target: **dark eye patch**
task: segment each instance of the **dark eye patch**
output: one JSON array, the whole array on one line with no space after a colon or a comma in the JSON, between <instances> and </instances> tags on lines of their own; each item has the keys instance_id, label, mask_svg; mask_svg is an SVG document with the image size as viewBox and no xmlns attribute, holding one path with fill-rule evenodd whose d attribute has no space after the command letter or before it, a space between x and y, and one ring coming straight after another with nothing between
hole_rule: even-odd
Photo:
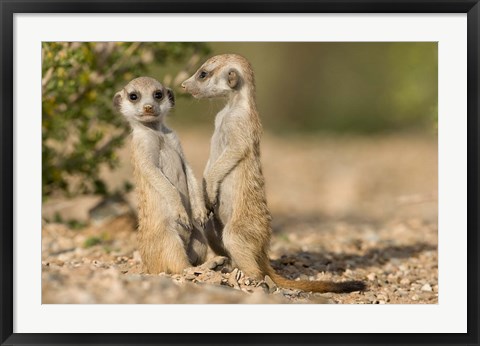
<instances>
[{"instance_id":1,"label":"dark eye patch","mask_svg":"<svg viewBox=\"0 0 480 346\"><path fill-rule=\"evenodd\" d=\"M207 77L208 73L206 71L202 71L200 72L198 77L201 79L203 79Z\"/></svg>"},{"instance_id":2,"label":"dark eye patch","mask_svg":"<svg viewBox=\"0 0 480 346\"><path fill-rule=\"evenodd\" d=\"M135 101L139 99L139 95L135 92L133 92L129 94L129 98L131 101Z\"/></svg>"},{"instance_id":3,"label":"dark eye patch","mask_svg":"<svg viewBox=\"0 0 480 346\"><path fill-rule=\"evenodd\" d=\"M153 97L158 100L162 99L163 97L163 92L159 90L158 90L153 93Z\"/></svg>"}]
</instances>

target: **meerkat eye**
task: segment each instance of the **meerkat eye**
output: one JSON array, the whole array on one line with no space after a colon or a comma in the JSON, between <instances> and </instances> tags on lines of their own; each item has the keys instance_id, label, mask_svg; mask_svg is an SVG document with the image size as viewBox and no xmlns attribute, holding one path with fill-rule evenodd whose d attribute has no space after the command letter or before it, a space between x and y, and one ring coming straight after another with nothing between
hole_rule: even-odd
<instances>
[{"instance_id":1,"label":"meerkat eye","mask_svg":"<svg viewBox=\"0 0 480 346\"><path fill-rule=\"evenodd\" d=\"M155 91L153 95L153 96L155 99L159 99L159 100L163 98L163 93L160 91Z\"/></svg>"},{"instance_id":2,"label":"meerkat eye","mask_svg":"<svg viewBox=\"0 0 480 346\"><path fill-rule=\"evenodd\" d=\"M204 79L208 74L206 71L202 71L199 75L200 80L201 79Z\"/></svg>"},{"instance_id":3,"label":"meerkat eye","mask_svg":"<svg viewBox=\"0 0 480 346\"><path fill-rule=\"evenodd\" d=\"M135 93L130 93L129 95L129 99L133 101L137 100L138 99L138 95Z\"/></svg>"}]
</instances>

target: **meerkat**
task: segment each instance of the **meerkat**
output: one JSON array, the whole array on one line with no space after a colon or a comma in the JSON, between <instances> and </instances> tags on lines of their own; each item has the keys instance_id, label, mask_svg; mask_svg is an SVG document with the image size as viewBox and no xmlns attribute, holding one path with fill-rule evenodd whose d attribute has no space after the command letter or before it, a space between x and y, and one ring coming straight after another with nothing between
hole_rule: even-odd
<instances>
[{"instance_id":1,"label":"meerkat","mask_svg":"<svg viewBox=\"0 0 480 346\"><path fill-rule=\"evenodd\" d=\"M115 107L129 122L132 132L131 150L138 201L138 245L141 258L147 272L154 274L162 272L171 273L180 273L186 268L204 263L207 252L207 241L199 228L203 228L207 218L207 213L202 196L192 170L186 161L177 135L165 125L165 117L176 102L172 90L163 86L155 79L147 77L140 77L131 81L120 91L115 94L113 102Z\"/></svg>"},{"instance_id":2,"label":"meerkat","mask_svg":"<svg viewBox=\"0 0 480 346\"><path fill-rule=\"evenodd\" d=\"M265 185L260 158L260 143L262 128L256 106L254 72L247 59L237 54L224 54L210 58L188 79L182 83L182 87L195 98L211 98L222 97L227 100L225 107L216 115L214 132L211 141L210 155L203 175L203 189L206 206L213 216L206 225L206 236L210 246L216 254L230 258L233 266L237 267L247 275L261 280L267 274L278 286L316 292L347 292L363 290L365 286L364 282L356 281L343 282L313 281L304 280L296 281L287 279L277 274L271 266L268 254L271 235L271 215L267 206Z\"/></svg>"}]
</instances>

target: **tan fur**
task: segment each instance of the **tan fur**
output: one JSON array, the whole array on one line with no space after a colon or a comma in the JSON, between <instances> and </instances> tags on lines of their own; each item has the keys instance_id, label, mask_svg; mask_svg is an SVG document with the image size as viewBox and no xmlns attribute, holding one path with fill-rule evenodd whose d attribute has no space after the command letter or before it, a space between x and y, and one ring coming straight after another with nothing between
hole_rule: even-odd
<instances>
[{"instance_id":1,"label":"tan fur","mask_svg":"<svg viewBox=\"0 0 480 346\"><path fill-rule=\"evenodd\" d=\"M215 121L215 129L211 142L210 157L204 173L204 196L206 200L207 209L213 211L213 219L207 225L207 238L212 249L219 255L226 255L232 259L233 264L250 276L261 279L267 274L280 286L318 292L346 292L364 289L364 284L360 282L346 282L340 283L313 281L291 281L276 274L270 264L268 254L271 235L271 216L266 202L265 185L260 158L260 142L262 128L256 106L254 73L250 64L244 57L232 53L213 57L206 61L195 74L181 85L196 98L226 97L228 103L217 115Z\"/></svg>"},{"instance_id":2,"label":"tan fur","mask_svg":"<svg viewBox=\"0 0 480 346\"><path fill-rule=\"evenodd\" d=\"M138 215L139 219L138 240L139 251L147 273L179 273L189 266L204 263L207 250L206 241L199 228L203 226L207 218L205 207L193 173L186 161L178 138L174 132L165 126L164 119L174 102L173 91L163 87L156 79L141 77L131 81L127 86L115 95L114 104L130 123L132 130L132 159L138 199ZM130 94L136 94L137 100L130 100ZM154 95L163 95L158 100ZM192 225L192 218L196 221L196 225Z\"/></svg>"}]
</instances>

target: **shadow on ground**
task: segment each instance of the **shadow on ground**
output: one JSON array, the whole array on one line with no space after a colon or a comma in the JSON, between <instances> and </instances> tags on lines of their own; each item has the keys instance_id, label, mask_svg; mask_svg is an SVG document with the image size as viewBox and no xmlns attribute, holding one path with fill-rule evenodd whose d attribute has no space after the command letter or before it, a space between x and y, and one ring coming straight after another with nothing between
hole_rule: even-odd
<instances>
[{"instance_id":1,"label":"shadow on ground","mask_svg":"<svg viewBox=\"0 0 480 346\"><path fill-rule=\"evenodd\" d=\"M370 249L363 254L321 252L323 253L306 251L285 254L279 259L271 261L272 266L276 269L282 271L288 266L295 266L296 275L293 278L299 277L303 274L311 276L321 272L328 272L340 274L344 272L348 269L353 270L360 268L377 267L382 266L393 259L406 259L416 256L420 253L426 251L436 251L437 247L431 244L425 243L417 243L419 244L400 246L387 246L379 248Z\"/></svg>"}]
</instances>

